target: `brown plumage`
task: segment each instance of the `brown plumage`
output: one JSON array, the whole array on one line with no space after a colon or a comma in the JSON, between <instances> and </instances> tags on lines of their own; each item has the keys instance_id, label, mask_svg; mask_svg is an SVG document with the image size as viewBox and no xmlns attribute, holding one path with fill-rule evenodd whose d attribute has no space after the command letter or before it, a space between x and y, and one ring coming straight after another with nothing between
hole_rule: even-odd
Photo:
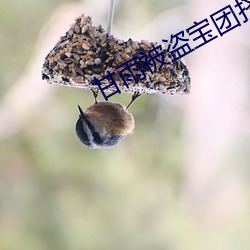
<instances>
[{"instance_id":1,"label":"brown plumage","mask_svg":"<svg viewBox=\"0 0 250 250\"><path fill-rule=\"evenodd\" d=\"M97 131L104 132L104 131L111 135L126 135L132 133L134 128L134 120L133 116L129 113L123 105L117 103L107 102L98 102L87 108L85 112L86 115L89 119L92 124L93 124Z\"/></svg>"}]
</instances>

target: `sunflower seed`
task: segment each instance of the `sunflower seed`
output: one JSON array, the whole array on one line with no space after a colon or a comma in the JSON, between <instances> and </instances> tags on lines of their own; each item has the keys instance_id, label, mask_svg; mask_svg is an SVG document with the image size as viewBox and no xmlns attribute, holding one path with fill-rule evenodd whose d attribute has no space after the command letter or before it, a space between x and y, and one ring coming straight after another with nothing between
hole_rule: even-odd
<instances>
[{"instance_id":1,"label":"sunflower seed","mask_svg":"<svg viewBox=\"0 0 250 250\"><path fill-rule=\"evenodd\" d=\"M89 60L88 60L84 62L86 63L84 64L89 65L94 65L94 62Z\"/></svg>"},{"instance_id":2,"label":"sunflower seed","mask_svg":"<svg viewBox=\"0 0 250 250\"><path fill-rule=\"evenodd\" d=\"M90 49L88 45L84 43L83 42L82 47L83 49L88 50Z\"/></svg>"}]
</instances>

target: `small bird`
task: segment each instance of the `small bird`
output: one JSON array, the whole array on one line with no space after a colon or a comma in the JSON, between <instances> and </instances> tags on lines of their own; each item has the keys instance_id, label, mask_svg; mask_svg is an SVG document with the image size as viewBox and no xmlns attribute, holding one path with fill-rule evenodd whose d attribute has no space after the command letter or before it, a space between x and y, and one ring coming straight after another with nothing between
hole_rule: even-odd
<instances>
[{"instance_id":1,"label":"small bird","mask_svg":"<svg viewBox=\"0 0 250 250\"><path fill-rule=\"evenodd\" d=\"M131 113L130 114L127 110L129 107L140 94L137 91L132 97L132 99L128 106L126 107L118 103L106 102L97 102L98 91L96 92L92 90L93 96L94 94L95 103L86 109L85 113L78 104L78 107L80 114L75 127L77 136L83 144L87 147L92 149L105 148L110 148L118 145L121 140L127 135L133 132L134 126L134 119Z\"/></svg>"}]
</instances>

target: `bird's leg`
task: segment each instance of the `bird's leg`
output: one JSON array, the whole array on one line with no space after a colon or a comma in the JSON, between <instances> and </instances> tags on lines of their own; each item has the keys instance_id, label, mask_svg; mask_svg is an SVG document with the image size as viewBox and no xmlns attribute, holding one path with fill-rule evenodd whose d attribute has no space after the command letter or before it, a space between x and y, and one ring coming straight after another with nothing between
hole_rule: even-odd
<instances>
[{"instance_id":1,"label":"bird's leg","mask_svg":"<svg viewBox=\"0 0 250 250\"><path fill-rule=\"evenodd\" d=\"M96 105L98 102L97 100L99 89L95 90L94 91L91 87L91 90L93 94L95 102Z\"/></svg>"},{"instance_id":2,"label":"bird's leg","mask_svg":"<svg viewBox=\"0 0 250 250\"><path fill-rule=\"evenodd\" d=\"M132 98L129 104L127 105L126 110L128 110L128 109L135 100L140 96L142 95L138 92L135 92L132 96Z\"/></svg>"}]
</instances>

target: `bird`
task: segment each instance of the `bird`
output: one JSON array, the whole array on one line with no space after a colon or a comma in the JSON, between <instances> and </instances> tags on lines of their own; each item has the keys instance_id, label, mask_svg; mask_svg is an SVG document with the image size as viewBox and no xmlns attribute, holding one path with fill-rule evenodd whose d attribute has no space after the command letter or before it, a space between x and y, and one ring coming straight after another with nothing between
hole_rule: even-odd
<instances>
[{"instance_id":1,"label":"bird","mask_svg":"<svg viewBox=\"0 0 250 250\"><path fill-rule=\"evenodd\" d=\"M107 101L97 101L98 92L91 89L95 100L94 104L87 108L84 112L78 104L79 116L75 126L76 134L82 144L87 147L91 149L110 148L117 146L127 135L132 133L134 129L135 123L133 115L127 110L133 102L141 95L137 92L132 95L132 99L130 103L126 107L121 104Z\"/></svg>"}]
</instances>

